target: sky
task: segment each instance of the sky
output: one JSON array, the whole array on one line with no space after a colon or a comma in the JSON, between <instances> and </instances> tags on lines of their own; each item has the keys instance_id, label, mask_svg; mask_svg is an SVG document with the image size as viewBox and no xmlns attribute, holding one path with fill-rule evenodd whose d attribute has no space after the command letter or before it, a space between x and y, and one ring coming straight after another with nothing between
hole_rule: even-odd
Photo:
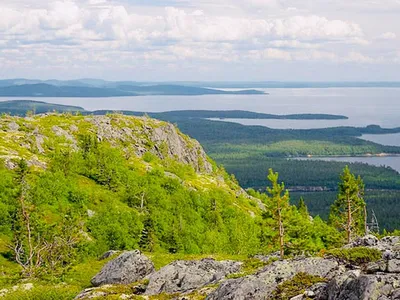
<instances>
[{"instance_id":1,"label":"sky","mask_svg":"<svg viewBox=\"0 0 400 300\"><path fill-rule=\"evenodd\" d=\"M337 81L400 81L400 0L160 0L0 0L0 78L62 79L95 78L111 80L164 81Z\"/></svg>"}]
</instances>

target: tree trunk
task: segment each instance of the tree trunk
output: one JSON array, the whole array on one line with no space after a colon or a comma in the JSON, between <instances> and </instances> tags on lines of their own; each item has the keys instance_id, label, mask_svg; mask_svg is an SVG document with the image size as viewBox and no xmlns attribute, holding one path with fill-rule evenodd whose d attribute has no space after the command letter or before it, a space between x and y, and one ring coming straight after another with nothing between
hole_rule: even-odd
<instances>
[{"instance_id":1,"label":"tree trunk","mask_svg":"<svg viewBox=\"0 0 400 300\"><path fill-rule=\"evenodd\" d=\"M282 260L284 257L284 229L282 221L281 211L280 207L278 210L278 214L279 230L279 236L280 252L280 256Z\"/></svg>"},{"instance_id":2,"label":"tree trunk","mask_svg":"<svg viewBox=\"0 0 400 300\"><path fill-rule=\"evenodd\" d=\"M347 198L347 226L346 230L347 236L347 243L350 243L351 239L351 225L352 221L351 206L351 201L349 195Z\"/></svg>"},{"instance_id":3,"label":"tree trunk","mask_svg":"<svg viewBox=\"0 0 400 300\"><path fill-rule=\"evenodd\" d=\"M366 235L370 232L368 232L367 217L367 209L365 204L364 206L364 229L365 233L364 234Z\"/></svg>"}]
</instances>

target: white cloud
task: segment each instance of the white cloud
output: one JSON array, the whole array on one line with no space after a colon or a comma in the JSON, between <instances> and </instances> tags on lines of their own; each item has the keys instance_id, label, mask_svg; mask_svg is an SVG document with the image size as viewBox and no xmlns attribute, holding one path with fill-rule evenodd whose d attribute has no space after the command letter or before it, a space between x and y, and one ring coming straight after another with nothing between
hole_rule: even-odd
<instances>
[{"instance_id":1,"label":"white cloud","mask_svg":"<svg viewBox=\"0 0 400 300\"><path fill-rule=\"evenodd\" d=\"M379 29L373 32L369 31L370 17L366 23L357 15L339 13L322 7L337 6L328 0L314 0L313 4L291 0L174 0L165 0L165 5L133 5L137 1L114 0L59 0L53 1L11 0L0 3L0 61L9 65L24 62L33 67L47 65L68 70L70 64L79 69L79 64L105 70L112 64L120 64L122 68L146 68L154 70L166 63L176 66L180 63L201 66L203 70L210 70L226 63L246 65L255 64L259 61L284 61L292 63L300 62L380 63L394 61L398 58L396 51L399 47L396 33L392 31L399 22L392 20L391 26L379 21ZM348 6L355 10L367 7L359 0ZM379 48L378 39L393 40L383 49ZM394 7L397 0L383 0ZM364 0L372 5L374 0ZM18 51L11 55L10 49Z\"/></svg>"},{"instance_id":2,"label":"white cloud","mask_svg":"<svg viewBox=\"0 0 400 300\"><path fill-rule=\"evenodd\" d=\"M380 39L389 40L393 40L397 38L397 35L395 33L391 32L385 32L387 33L383 33L380 37Z\"/></svg>"},{"instance_id":3,"label":"white cloud","mask_svg":"<svg viewBox=\"0 0 400 300\"><path fill-rule=\"evenodd\" d=\"M275 40L268 43L271 47L282 48L296 48L313 49L322 47L322 45L317 43L313 43L301 42L298 40Z\"/></svg>"}]
</instances>

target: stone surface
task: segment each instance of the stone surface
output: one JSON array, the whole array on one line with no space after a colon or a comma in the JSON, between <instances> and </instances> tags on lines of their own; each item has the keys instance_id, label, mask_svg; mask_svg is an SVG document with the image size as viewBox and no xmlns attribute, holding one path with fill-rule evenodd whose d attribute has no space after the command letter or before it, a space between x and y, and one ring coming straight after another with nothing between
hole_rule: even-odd
<instances>
[{"instance_id":1,"label":"stone surface","mask_svg":"<svg viewBox=\"0 0 400 300\"><path fill-rule=\"evenodd\" d=\"M383 260L379 260L381 261L373 262L369 263L365 268L365 272L370 274L372 273L381 272L385 272L387 268L387 262Z\"/></svg>"},{"instance_id":2,"label":"stone surface","mask_svg":"<svg viewBox=\"0 0 400 300\"><path fill-rule=\"evenodd\" d=\"M137 250L123 253L115 259L107 263L103 268L96 276L92 278L91 282L93 286L99 286L107 284L129 284L140 280L155 271L153 264L146 256L142 254Z\"/></svg>"},{"instance_id":3,"label":"stone surface","mask_svg":"<svg viewBox=\"0 0 400 300\"><path fill-rule=\"evenodd\" d=\"M392 300L399 300L400 298L400 288L398 288L394 290L391 295Z\"/></svg>"},{"instance_id":4,"label":"stone surface","mask_svg":"<svg viewBox=\"0 0 400 300\"><path fill-rule=\"evenodd\" d=\"M302 272L317 276L330 278L330 277L335 275L338 270L338 263L333 260L318 258L305 258L297 260L287 260L274 262L266 267L255 275L251 275L241 278L228 280L222 283L218 289L206 298L210 300L225 299L268 299L268 298L276 288L278 284L290 279L298 273Z\"/></svg>"},{"instance_id":5,"label":"stone surface","mask_svg":"<svg viewBox=\"0 0 400 300\"><path fill-rule=\"evenodd\" d=\"M387 270L387 272L392 273L400 273L400 260L398 259L393 259L388 261Z\"/></svg>"},{"instance_id":6,"label":"stone surface","mask_svg":"<svg viewBox=\"0 0 400 300\"><path fill-rule=\"evenodd\" d=\"M400 285L399 276L388 274L376 274L372 275L349 276L340 282L337 281L337 278L333 279L328 285L327 290L324 295L320 295L315 299L322 300L368 300L389 299L393 299L392 294Z\"/></svg>"},{"instance_id":7,"label":"stone surface","mask_svg":"<svg viewBox=\"0 0 400 300\"><path fill-rule=\"evenodd\" d=\"M367 247L377 246L379 242L379 239L373 235L365 235L367 236L361 237L352 242L351 245L353 247L358 247L362 246Z\"/></svg>"},{"instance_id":8,"label":"stone surface","mask_svg":"<svg viewBox=\"0 0 400 300\"><path fill-rule=\"evenodd\" d=\"M120 251L110 250L106 252L100 257L99 261L100 260L104 260L109 258L114 255L115 255Z\"/></svg>"},{"instance_id":9,"label":"stone surface","mask_svg":"<svg viewBox=\"0 0 400 300\"><path fill-rule=\"evenodd\" d=\"M233 261L216 261L213 259L205 259L198 261L176 261L162 268L158 271L148 276L149 283L145 295L154 295L162 293L172 294L186 292L201 288L207 285L216 283L224 279L226 275L239 272L242 263Z\"/></svg>"},{"instance_id":10,"label":"stone surface","mask_svg":"<svg viewBox=\"0 0 400 300\"><path fill-rule=\"evenodd\" d=\"M8 125L9 131L18 131L20 126L15 122L10 122Z\"/></svg>"}]
</instances>

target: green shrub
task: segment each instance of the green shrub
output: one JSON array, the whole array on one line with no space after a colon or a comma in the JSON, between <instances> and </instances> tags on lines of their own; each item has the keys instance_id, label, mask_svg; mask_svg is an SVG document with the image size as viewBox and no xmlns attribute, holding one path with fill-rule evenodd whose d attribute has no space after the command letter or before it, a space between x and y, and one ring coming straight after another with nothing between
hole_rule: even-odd
<instances>
[{"instance_id":1,"label":"green shrub","mask_svg":"<svg viewBox=\"0 0 400 300\"><path fill-rule=\"evenodd\" d=\"M296 296L305 292L306 289L312 286L317 283L326 281L324 279L318 276L314 276L306 273L298 273L291 279L286 281L279 285L272 295L270 299L275 300L286 300Z\"/></svg>"},{"instance_id":2,"label":"green shrub","mask_svg":"<svg viewBox=\"0 0 400 300\"><path fill-rule=\"evenodd\" d=\"M376 261L382 258L382 254L379 250L371 248L363 247L354 247L356 248L342 249L344 248L338 249L333 249L326 252L325 257L334 257L345 261L350 263L357 264L362 264Z\"/></svg>"},{"instance_id":3,"label":"green shrub","mask_svg":"<svg viewBox=\"0 0 400 300\"><path fill-rule=\"evenodd\" d=\"M18 290L5 295L2 299L7 300L16 300L14 299L23 300L67 300L74 299L76 295L80 292L80 288L73 286L41 286L39 287L35 287L31 290L28 291Z\"/></svg>"}]
</instances>

